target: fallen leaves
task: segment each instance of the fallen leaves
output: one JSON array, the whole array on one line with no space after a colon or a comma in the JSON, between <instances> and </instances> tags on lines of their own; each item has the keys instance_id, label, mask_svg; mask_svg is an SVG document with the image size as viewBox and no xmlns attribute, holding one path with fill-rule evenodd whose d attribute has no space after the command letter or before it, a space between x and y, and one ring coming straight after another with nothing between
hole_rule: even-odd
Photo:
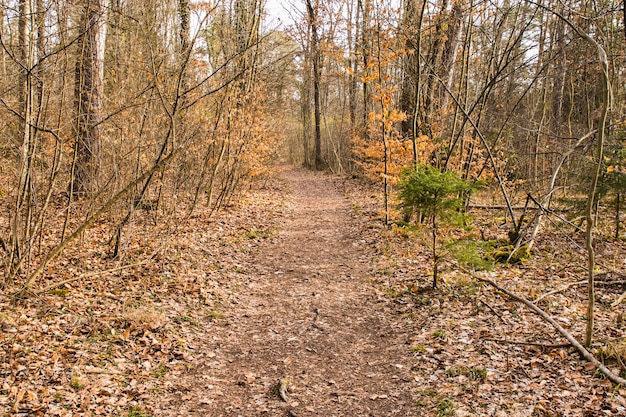
<instances>
[{"instance_id":1,"label":"fallen leaves","mask_svg":"<svg viewBox=\"0 0 626 417\"><path fill-rule=\"evenodd\" d=\"M211 340L215 346L227 343L238 346L238 318L229 314L245 291L253 291L252 283L241 284L242 275L251 271L274 282L295 274L287 265L279 266L281 255L265 270L251 264L249 255L260 244L272 245L273 234L290 210L278 188L251 195L241 208L232 208L209 221L201 215L166 235L169 242L152 262L140 264L150 244L158 245L162 237L136 223L136 238L125 254L137 265L67 284L26 300L13 300L0 294L0 414L67 416L78 415L129 415L130 410L145 410L146 404L158 404L164 392L191 403L214 407L230 401L234 410L242 404L232 389L248 393L259 413L277 406L268 403L271 387L281 388L281 377L301 365L300 353L318 357L328 353L315 344L306 345L302 352L289 351L271 363L278 376L271 379L248 363L235 372L235 388L215 377L216 369L246 360L253 346L242 346L235 352L204 350L198 340ZM347 386L339 371L333 378L321 375L329 404L336 405L346 401L361 401L381 410L399 394L379 385L386 371L410 388L410 402L417 415L516 415L625 415L625 389L613 387L567 347L554 346L562 342L548 326L498 292L468 278L451 263L446 266L445 283L439 291L429 290L429 261L419 245L383 227L376 217L377 203L368 190L349 184L355 202L352 216L360 228L343 231L359 235L349 247L363 250L358 262L373 269L367 281L350 276L352 291L362 290L356 285L367 285L368 302L377 309L364 310L385 316L384 327L373 329L380 344L353 342L350 349L370 351L381 345L403 352L391 361L376 354L363 363L362 386ZM576 334L581 334L584 326L584 291L578 286L566 286L577 279L576 250L563 246L556 257L538 242L539 256L519 267L500 267L491 277L522 294L541 296L555 289L568 288L543 298L540 305ZM274 317L263 315L270 302L259 298L252 313L263 317L265 339L285 337L288 345L302 343L314 333L333 330L331 313L323 308L305 311L306 330L292 338L287 328L274 328ZM619 317L625 306L608 307L625 290L622 284L599 289L598 338L617 347L625 332ZM86 238L88 249L81 253L70 253L42 286L90 271L116 269L116 263L98 255L99 244ZM283 407L298 407L293 413L314 415L318 410L302 400L310 389L296 377L283 391L290 402L283 404L275 394L271 398ZM190 374L207 385L200 396L186 379ZM303 280L318 272L317 267L299 270ZM327 296L314 289L312 298L320 300ZM624 254L624 248L617 243L612 250ZM279 296L297 298L302 295L283 293ZM616 355L607 350L608 360Z\"/></svg>"},{"instance_id":2,"label":"fallen leaves","mask_svg":"<svg viewBox=\"0 0 626 417\"><path fill-rule=\"evenodd\" d=\"M279 199L273 196L277 188L270 187L262 193L252 194L247 203L218 215L209 224L202 212L177 229L165 230L139 218L132 226L133 236L125 250L128 265L109 260L103 254L104 227L97 227L86 234L80 250L68 249L57 265L51 265L40 295L25 300L11 300L5 293L0 296L0 414L61 416L84 415L129 415L130 410L143 410L145 401L163 389L167 375L186 372L196 361L192 342L201 330L198 323L206 323L205 318L215 314L230 294L230 276L237 273L237 264L252 240L239 238L250 230L277 230L269 213L283 210ZM155 257L149 248L161 248Z\"/></svg>"},{"instance_id":3,"label":"fallen leaves","mask_svg":"<svg viewBox=\"0 0 626 417\"><path fill-rule=\"evenodd\" d=\"M392 306L389 310L402 318L408 336L406 350L411 359L406 362L418 386L416 404L429 415L439 415L448 403L454 406L454 415L561 415L570 416L593 415L619 415L626 405L624 394L598 375L594 365L581 361L573 349L561 346L563 339L552 329L531 313L501 294L467 277L450 261L444 268L445 285L437 292L426 291L431 273L428 268L427 250L421 248L419 243L391 230L372 227L371 222L361 229L362 238L378 253L375 259L377 274L371 279L377 287L379 300ZM542 306L561 324L577 335L584 333L585 300L585 286L569 284L580 280L580 271L584 271L584 256L572 243L547 229L545 239L538 243L537 256L520 266L499 266L487 276L519 294L541 297ZM600 306L597 313L597 349L605 341L625 339L625 329L612 323L619 323L619 314L608 309L611 304L623 291L623 287L601 286L597 291ZM382 203L375 198L368 198L362 190L352 187L348 191L360 209L354 215L364 219ZM616 244L604 253L607 260L624 258L626 250L625 244ZM486 220L479 225L491 235L504 234Z\"/></svg>"}]
</instances>

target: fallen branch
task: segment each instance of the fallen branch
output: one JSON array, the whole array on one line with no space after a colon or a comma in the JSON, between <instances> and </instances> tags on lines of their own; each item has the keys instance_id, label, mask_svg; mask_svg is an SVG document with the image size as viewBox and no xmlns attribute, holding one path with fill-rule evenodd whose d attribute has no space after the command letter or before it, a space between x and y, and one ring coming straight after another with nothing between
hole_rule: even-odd
<instances>
[{"instance_id":1,"label":"fallen branch","mask_svg":"<svg viewBox=\"0 0 626 417\"><path fill-rule=\"evenodd\" d=\"M479 281L487 283L516 301L522 303L550 324L563 336L567 339L570 344L578 350L581 355L588 361L594 364L596 368L603 372L606 377L615 384L626 386L626 380L615 374L599 361L565 329L551 317L541 309L530 301L505 289L489 279L478 276L472 273L469 274Z\"/></svg>"},{"instance_id":2,"label":"fallen branch","mask_svg":"<svg viewBox=\"0 0 626 417\"><path fill-rule=\"evenodd\" d=\"M624 292L616 301L611 304L611 308L614 308L623 302L623 301L626 297L626 292Z\"/></svg>"},{"instance_id":3,"label":"fallen branch","mask_svg":"<svg viewBox=\"0 0 626 417\"><path fill-rule=\"evenodd\" d=\"M149 258L140 262L111 269L100 271L95 272L87 274L82 274L78 276L55 283L48 286L33 293L36 295L39 295L50 291L60 287L66 284L70 283L84 279L92 278L96 276L102 275L119 271L131 268L145 264L151 261L156 255L156 253Z\"/></svg>"},{"instance_id":4,"label":"fallen branch","mask_svg":"<svg viewBox=\"0 0 626 417\"><path fill-rule=\"evenodd\" d=\"M574 282L566 285L558 289L553 290L546 293L536 298L536 299L532 302L537 303L545 298L549 296L554 295L567 290L568 289L574 286L582 285L587 283L587 280L582 280L580 281Z\"/></svg>"},{"instance_id":5,"label":"fallen branch","mask_svg":"<svg viewBox=\"0 0 626 417\"><path fill-rule=\"evenodd\" d=\"M568 343L556 344L546 344L535 342L531 342L511 340L491 338L484 338L483 340L487 341L491 341L499 343L512 344L539 347L548 349L563 348L572 346Z\"/></svg>"},{"instance_id":6,"label":"fallen branch","mask_svg":"<svg viewBox=\"0 0 626 417\"><path fill-rule=\"evenodd\" d=\"M548 292L536 298L533 302L535 304L547 297L565 291L570 288L576 286L587 284L588 280L581 280L566 285L562 287ZM616 281L597 281L596 284L598 286L606 286L613 285L626 284L626 281L622 280ZM626 291L617 301L612 304L613 308L621 302L626 296Z\"/></svg>"},{"instance_id":7,"label":"fallen branch","mask_svg":"<svg viewBox=\"0 0 626 417\"><path fill-rule=\"evenodd\" d=\"M330 394L337 397L343 396L347 396L356 397L359 395L355 392L349 391L335 391Z\"/></svg>"},{"instance_id":8,"label":"fallen branch","mask_svg":"<svg viewBox=\"0 0 626 417\"><path fill-rule=\"evenodd\" d=\"M482 303L495 315L506 325L508 326L509 324L493 307L483 300L481 299L478 300Z\"/></svg>"},{"instance_id":9,"label":"fallen branch","mask_svg":"<svg viewBox=\"0 0 626 417\"><path fill-rule=\"evenodd\" d=\"M509 208L505 205L500 205L496 204L496 205L474 204L468 204L467 207L468 209L485 210L503 210ZM511 209L516 210L523 210L526 208L523 206L511 206Z\"/></svg>"}]
</instances>

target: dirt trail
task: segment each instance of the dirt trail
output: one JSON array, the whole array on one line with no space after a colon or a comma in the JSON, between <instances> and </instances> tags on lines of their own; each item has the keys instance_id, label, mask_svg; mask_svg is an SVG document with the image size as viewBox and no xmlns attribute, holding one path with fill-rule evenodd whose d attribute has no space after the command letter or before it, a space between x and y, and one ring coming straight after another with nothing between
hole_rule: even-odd
<instances>
[{"instance_id":1,"label":"dirt trail","mask_svg":"<svg viewBox=\"0 0 626 417\"><path fill-rule=\"evenodd\" d=\"M264 242L252 256L250 263L242 266L241 284L229 306L223 310L224 317L210 324L209 337L197 354L198 366L181 378L168 394L164 395L161 411L166 415L221 416L412 416L418 413L412 394L414 388L411 370L404 365L408 351L400 317L390 312L387 302L379 300L368 280L371 252L355 231L349 203L328 176L301 170L288 170L282 174L290 185L287 203L291 209L274 238ZM288 379L288 402L282 401L276 393L277 383Z\"/></svg>"}]
</instances>

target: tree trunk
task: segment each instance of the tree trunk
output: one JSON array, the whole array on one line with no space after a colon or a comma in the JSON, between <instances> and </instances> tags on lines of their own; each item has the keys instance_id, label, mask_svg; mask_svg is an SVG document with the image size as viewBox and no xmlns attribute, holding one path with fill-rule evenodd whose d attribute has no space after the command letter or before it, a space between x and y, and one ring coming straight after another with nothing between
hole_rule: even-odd
<instances>
[{"instance_id":1,"label":"tree trunk","mask_svg":"<svg viewBox=\"0 0 626 417\"><path fill-rule=\"evenodd\" d=\"M427 78L426 87L424 94L424 125L428 132L429 136L433 137L430 120L432 115L436 113L435 102L436 81L435 76L440 76L437 73L440 65L446 34L444 31L448 20L448 12L449 0L441 0L439 15L435 17L436 21L435 26L434 40L428 58L428 66L430 69L431 76Z\"/></svg>"},{"instance_id":2,"label":"tree trunk","mask_svg":"<svg viewBox=\"0 0 626 417\"><path fill-rule=\"evenodd\" d=\"M178 4L179 26L180 59L181 65L186 65L190 51L190 9L189 0L179 0ZM189 86L189 81L187 75L183 74L180 81L181 87L181 94L188 90ZM181 103L184 107L184 97L182 97L183 102Z\"/></svg>"},{"instance_id":3,"label":"tree trunk","mask_svg":"<svg viewBox=\"0 0 626 417\"><path fill-rule=\"evenodd\" d=\"M315 167L318 171L324 168L324 161L322 156L321 143L321 105L320 101L321 55L319 46L318 23L317 19L318 7L317 3L313 8L311 0L307 0L306 4L308 13L309 23L311 30L311 50L313 65L313 79L314 101L315 146Z\"/></svg>"},{"instance_id":4,"label":"tree trunk","mask_svg":"<svg viewBox=\"0 0 626 417\"><path fill-rule=\"evenodd\" d=\"M247 93L252 90L256 77L258 53L260 21L262 12L262 2L255 0L234 0L234 17L233 15L234 26L235 49L237 56L235 60L235 73L239 75L240 79L238 84L241 91Z\"/></svg>"},{"instance_id":5,"label":"tree trunk","mask_svg":"<svg viewBox=\"0 0 626 417\"><path fill-rule=\"evenodd\" d=\"M77 157L72 189L74 195L91 196L95 193L101 161L101 131L100 127L103 95L104 63L104 55L106 35L106 9L104 5L104 0L85 0L81 5L81 30L76 68L75 83L75 96L77 120L77 139L76 149Z\"/></svg>"},{"instance_id":6,"label":"tree trunk","mask_svg":"<svg viewBox=\"0 0 626 417\"><path fill-rule=\"evenodd\" d=\"M452 91L455 80L455 59L458 51L461 32L462 15L461 2L454 2L448 24L448 31L446 37L446 41L443 53L441 65L441 76L444 82L446 82L448 89ZM445 111L449 97L444 93L444 101L441 108Z\"/></svg>"},{"instance_id":7,"label":"tree trunk","mask_svg":"<svg viewBox=\"0 0 626 417\"><path fill-rule=\"evenodd\" d=\"M19 79L22 87L20 90L20 110L23 115L26 106L27 96L25 85L26 85L27 81L29 66L27 60L29 57L29 50L30 48L28 36L30 32L30 13L31 9L29 0L20 0L18 5L19 9L18 26L18 50L17 57L21 66Z\"/></svg>"},{"instance_id":8,"label":"tree trunk","mask_svg":"<svg viewBox=\"0 0 626 417\"><path fill-rule=\"evenodd\" d=\"M347 28L348 56L348 67L350 70L348 76L348 91L350 127L354 129L356 125L356 92L357 86L356 73L357 67L356 69L355 48L355 44L353 34L353 1L349 0L347 3L347 11L348 15Z\"/></svg>"},{"instance_id":9,"label":"tree trunk","mask_svg":"<svg viewBox=\"0 0 626 417\"><path fill-rule=\"evenodd\" d=\"M19 269L25 255L23 251L25 244L29 239L30 218L31 214L32 182L32 166L33 148L32 144L33 104L33 79L31 70L33 58L32 54L31 29L31 5L29 0L20 0L19 4L18 31L18 46L17 57L21 66L19 76L19 96L20 116L22 117L19 141L20 147L19 154L20 158L19 179L14 209L12 216L12 230L11 269L8 276L13 276Z\"/></svg>"},{"instance_id":10,"label":"tree trunk","mask_svg":"<svg viewBox=\"0 0 626 417\"><path fill-rule=\"evenodd\" d=\"M432 239L431 244L432 245L431 249L433 260L433 283L432 288L436 290L438 283L438 277L439 255L437 249L437 237L438 233L437 214L433 214L431 221L432 226L431 235Z\"/></svg>"},{"instance_id":11,"label":"tree trunk","mask_svg":"<svg viewBox=\"0 0 626 417\"><path fill-rule=\"evenodd\" d=\"M369 39L370 35L368 27L369 21L370 23L371 0L358 0L358 5L361 15L361 48L363 72L362 91L363 89L363 113L362 115L365 139L368 140L368 133L367 129L369 114L371 106L371 98L369 89L368 72L369 63L371 55L371 40Z\"/></svg>"},{"instance_id":12,"label":"tree trunk","mask_svg":"<svg viewBox=\"0 0 626 417\"><path fill-rule=\"evenodd\" d=\"M620 222L621 202L621 198L622 194L617 192L616 196L615 217L615 238L617 241L620 237Z\"/></svg>"},{"instance_id":13,"label":"tree trunk","mask_svg":"<svg viewBox=\"0 0 626 417\"><path fill-rule=\"evenodd\" d=\"M567 60L565 44L566 40L565 28L566 24L560 18L555 22L556 28L555 69L554 67L555 76L552 94L552 128L553 134L557 136L559 135L561 122L563 118L563 102L565 86L565 80L567 68Z\"/></svg>"}]
</instances>

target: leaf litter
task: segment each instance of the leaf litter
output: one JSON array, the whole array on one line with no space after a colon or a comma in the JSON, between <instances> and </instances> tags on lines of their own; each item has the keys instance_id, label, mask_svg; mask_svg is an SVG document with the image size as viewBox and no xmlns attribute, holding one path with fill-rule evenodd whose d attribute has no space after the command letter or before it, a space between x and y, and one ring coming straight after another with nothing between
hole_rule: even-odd
<instances>
[{"instance_id":1,"label":"leaf litter","mask_svg":"<svg viewBox=\"0 0 626 417\"><path fill-rule=\"evenodd\" d=\"M81 250L70 251L52 267L41 287L91 271L114 271L71 282L43 294L20 300L0 295L0 411L5 415L233 416L237 415L352 416L362 415L443 416L573 416L626 415L623 387L614 387L585 362L544 322L508 298L469 278L453 261L446 266L442 288L429 292L429 256L416 241L381 225L377 193L366 185L350 180L288 168L278 177L251 191L237 204L209 219L208 212L200 211L175 231L154 226L150 219L137 220L125 250L126 269L102 256L104 238L95 230L85 237ZM584 251L554 231L543 246L539 241L536 257L519 265L497 267L488 277L531 299L584 278ZM600 285L595 352L602 352L609 367L617 369L618 351L624 338L622 306L609 307L625 288L623 284ZM585 286L572 286L542 299L539 305L580 338L584 331ZM599 280L620 281L619 263L626 251L622 242L600 245L600 263L619 265L600 274ZM497 225L484 221L483 234L504 235Z\"/></svg>"}]
</instances>

